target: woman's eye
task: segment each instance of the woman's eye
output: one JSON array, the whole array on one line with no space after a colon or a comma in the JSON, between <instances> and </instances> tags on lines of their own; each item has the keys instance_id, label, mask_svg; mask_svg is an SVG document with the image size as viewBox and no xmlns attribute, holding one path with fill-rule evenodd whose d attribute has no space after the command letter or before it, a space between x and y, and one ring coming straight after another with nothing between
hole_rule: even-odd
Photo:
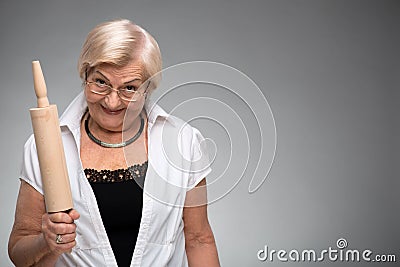
<instances>
[{"instance_id":1,"label":"woman's eye","mask_svg":"<svg viewBox=\"0 0 400 267\"><path fill-rule=\"evenodd\" d=\"M136 91L136 88L133 86L129 85L124 88L128 91Z\"/></svg>"},{"instance_id":2,"label":"woman's eye","mask_svg":"<svg viewBox=\"0 0 400 267\"><path fill-rule=\"evenodd\" d=\"M101 86L105 86L106 84L104 80L100 79L96 79L95 81L97 85Z\"/></svg>"}]
</instances>

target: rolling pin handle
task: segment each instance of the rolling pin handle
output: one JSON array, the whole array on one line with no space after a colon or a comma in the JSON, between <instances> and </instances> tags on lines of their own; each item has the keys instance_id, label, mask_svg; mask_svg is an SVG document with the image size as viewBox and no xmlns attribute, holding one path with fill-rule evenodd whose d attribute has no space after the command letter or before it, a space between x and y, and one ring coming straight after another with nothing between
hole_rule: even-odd
<instances>
[{"instance_id":1,"label":"rolling pin handle","mask_svg":"<svg viewBox=\"0 0 400 267\"><path fill-rule=\"evenodd\" d=\"M47 90L45 82L43 73L39 61L33 61L32 64L33 79L34 83L34 87L37 98L37 105L39 108L48 107L49 105L49 101L47 97Z\"/></svg>"}]
</instances>

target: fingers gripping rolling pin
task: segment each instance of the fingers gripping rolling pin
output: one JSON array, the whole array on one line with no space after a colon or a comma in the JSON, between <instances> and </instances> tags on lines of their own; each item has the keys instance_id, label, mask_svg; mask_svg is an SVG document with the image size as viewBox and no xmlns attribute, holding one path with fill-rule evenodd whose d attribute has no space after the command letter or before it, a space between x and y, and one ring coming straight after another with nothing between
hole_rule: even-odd
<instances>
[{"instance_id":1,"label":"fingers gripping rolling pin","mask_svg":"<svg viewBox=\"0 0 400 267\"><path fill-rule=\"evenodd\" d=\"M47 91L44 78L39 61L33 61L32 66L34 85L38 107L30 109L30 112L37 151L42 179L46 209L48 213L66 211L73 208L72 196L70 186L65 157L62 141L57 109L56 105L50 105L47 96Z\"/></svg>"}]
</instances>

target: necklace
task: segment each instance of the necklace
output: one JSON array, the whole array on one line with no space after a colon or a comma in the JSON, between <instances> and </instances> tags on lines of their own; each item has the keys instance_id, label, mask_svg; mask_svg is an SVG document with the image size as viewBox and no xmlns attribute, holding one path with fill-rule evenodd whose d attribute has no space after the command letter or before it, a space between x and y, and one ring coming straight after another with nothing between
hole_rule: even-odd
<instances>
[{"instance_id":1,"label":"necklace","mask_svg":"<svg viewBox=\"0 0 400 267\"><path fill-rule=\"evenodd\" d=\"M140 114L141 123L140 127L137 133L130 139L124 142L118 143L109 143L102 141L98 139L90 132L88 122L90 117L89 113L88 116L86 120L85 121L85 130L89 138L94 142L99 145L103 147L112 148L117 148L124 147L134 142L141 134L143 130L144 126L144 120Z\"/></svg>"}]
</instances>

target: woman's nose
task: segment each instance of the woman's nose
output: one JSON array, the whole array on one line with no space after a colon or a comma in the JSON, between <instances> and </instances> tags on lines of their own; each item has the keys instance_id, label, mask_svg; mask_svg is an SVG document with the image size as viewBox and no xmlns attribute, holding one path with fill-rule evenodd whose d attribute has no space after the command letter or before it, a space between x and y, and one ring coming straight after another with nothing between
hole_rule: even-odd
<instances>
[{"instance_id":1,"label":"woman's nose","mask_svg":"<svg viewBox=\"0 0 400 267\"><path fill-rule=\"evenodd\" d=\"M107 95L105 99L105 103L107 104L108 108L112 109L118 107L120 104L121 99L120 98L117 91L115 90L116 91L112 90L110 94Z\"/></svg>"}]
</instances>

